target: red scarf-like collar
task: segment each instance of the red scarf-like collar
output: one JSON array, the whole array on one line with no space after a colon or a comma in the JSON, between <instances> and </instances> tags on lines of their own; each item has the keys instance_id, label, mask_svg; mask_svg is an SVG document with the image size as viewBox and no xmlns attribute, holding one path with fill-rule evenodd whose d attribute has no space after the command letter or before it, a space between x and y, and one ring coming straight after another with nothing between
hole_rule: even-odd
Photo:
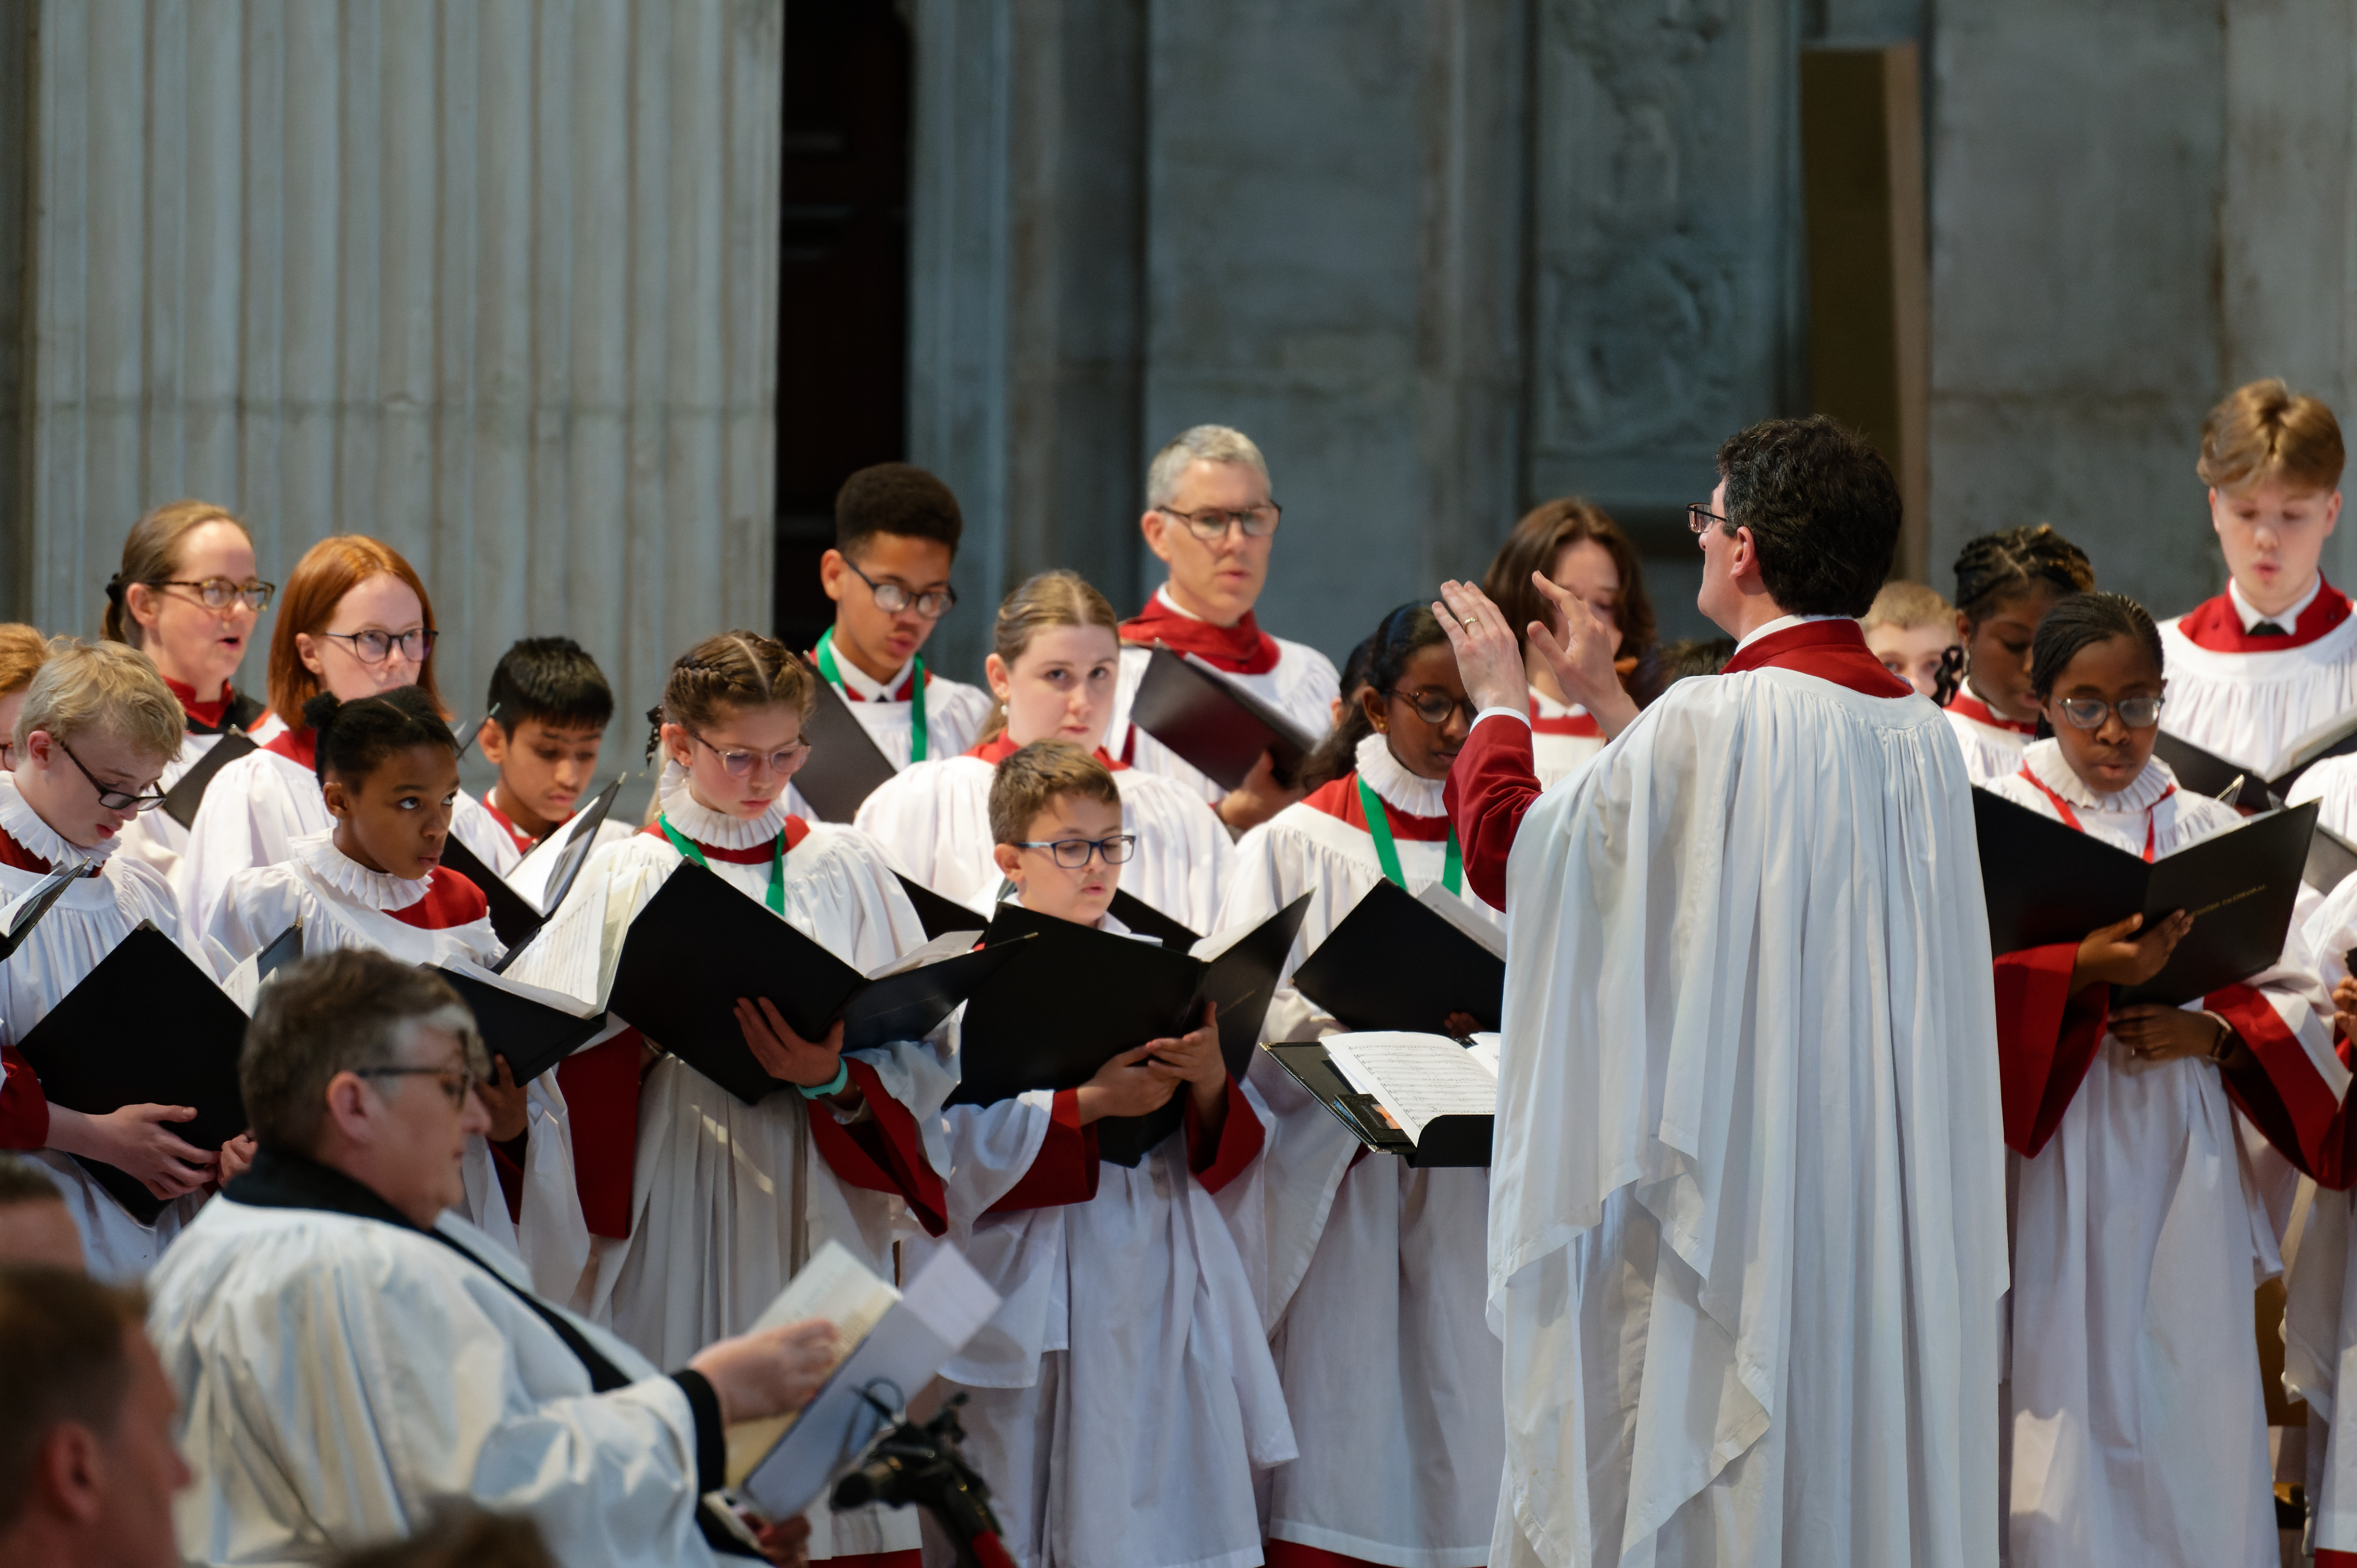
<instances>
[{"instance_id":1,"label":"red scarf-like collar","mask_svg":"<svg viewBox=\"0 0 2357 1568\"><path fill-rule=\"evenodd\" d=\"M522 830L508 816L494 804L491 792L488 790L479 802L485 811L511 838L520 852L529 853L539 842Z\"/></svg>"},{"instance_id":2,"label":"red scarf-like collar","mask_svg":"<svg viewBox=\"0 0 2357 1568\"><path fill-rule=\"evenodd\" d=\"M290 726L263 745L261 748L294 761L307 769L316 772L316 732L307 726L298 727Z\"/></svg>"},{"instance_id":3,"label":"red scarf-like collar","mask_svg":"<svg viewBox=\"0 0 2357 1568\"><path fill-rule=\"evenodd\" d=\"M0 865L44 876L55 868L53 863L33 853L4 830L0 830ZM103 862L93 865L85 875L92 877L102 875Z\"/></svg>"},{"instance_id":4,"label":"red scarf-like collar","mask_svg":"<svg viewBox=\"0 0 2357 1568\"><path fill-rule=\"evenodd\" d=\"M2038 727L2035 723L2022 724L2004 717L1980 699L1971 696L1961 688L1947 707L1947 711L1977 724L2004 732L2034 737Z\"/></svg>"},{"instance_id":5,"label":"red scarf-like collar","mask_svg":"<svg viewBox=\"0 0 2357 1568\"><path fill-rule=\"evenodd\" d=\"M740 865L768 865L773 857L772 843L765 843L741 849L716 846L690 838L709 861ZM811 830L808 821L791 813L784 817L782 827L786 851L790 854L807 837ZM647 823L641 832L669 842L661 821Z\"/></svg>"},{"instance_id":6,"label":"red scarf-like collar","mask_svg":"<svg viewBox=\"0 0 2357 1568\"><path fill-rule=\"evenodd\" d=\"M1787 669L1832 682L1868 696L1900 699L1915 693L1911 685L1889 672L1867 646L1857 622L1846 617L1803 623L1757 639L1729 660L1721 673L1731 674L1766 668Z\"/></svg>"},{"instance_id":7,"label":"red scarf-like collar","mask_svg":"<svg viewBox=\"0 0 2357 1568\"><path fill-rule=\"evenodd\" d=\"M1275 639L1259 630L1254 615L1248 611L1235 626L1224 628L1188 616L1172 607L1157 592L1139 615L1120 624L1120 641L1130 646L1150 647L1158 640L1178 654L1195 654L1222 671L1236 674L1262 674L1275 669L1282 653Z\"/></svg>"},{"instance_id":8,"label":"red scarf-like collar","mask_svg":"<svg viewBox=\"0 0 2357 1568\"><path fill-rule=\"evenodd\" d=\"M1372 833L1361 799L1359 772L1354 769L1307 796L1302 803L1311 809L1340 821L1363 833ZM1427 817L1411 814L1387 801L1383 802L1395 839L1415 842L1446 843L1449 835L1450 819L1447 814Z\"/></svg>"},{"instance_id":9,"label":"red scarf-like collar","mask_svg":"<svg viewBox=\"0 0 2357 1568\"><path fill-rule=\"evenodd\" d=\"M996 738L975 744L963 755L985 761L994 767L1011 756L1019 748L1003 730ZM1129 765L1110 756L1101 745L1092 755L1111 771L1117 772L1126 770Z\"/></svg>"},{"instance_id":10,"label":"red scarf-like collar","mask_svg":"<svg viewBox=\"0 0 2357 1568\"><path fill-rule=\"evenodd\" d=\"M2251 636L2245 633L2230 595L2222 593L2180 617L2178 628L2193 645L2212 651L2235 653L2287 651L2319 640L2352 617L2351 601L2319 575L2319 590L2286 636Z\"/></svg>"},{"instance_id":11,"label":"red scarf-like collar","mask_svg":"<svg viewBox=\"0 0 2357 1568\"><path fill-rule=\"evenodd\" d=\"M382 911L396 921L419 929L436 930L455 929L484 918L488 913L488 897L470 879L453 870L437 866L429 874L426 896L402 908Z\"/></svg>"},{"instance_id":12,"label":"red scarf-like collar","mask_svg":"<svg viewBox=\"0 0 2357 1568\"><path fill-rule=\"evenodd\" d=\"M206 731L216 732L221 729L233 700L233 693L229 682L224 682L216 699L205 702L197 702L193 687L166 676L165 682L178 701L189 721Z\"/></svg>"}]
</instances>

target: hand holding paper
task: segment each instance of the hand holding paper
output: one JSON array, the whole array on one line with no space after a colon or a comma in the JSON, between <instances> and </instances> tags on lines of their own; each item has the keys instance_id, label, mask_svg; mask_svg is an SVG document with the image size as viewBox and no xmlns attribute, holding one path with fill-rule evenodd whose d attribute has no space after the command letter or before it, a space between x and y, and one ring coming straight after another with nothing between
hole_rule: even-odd
<instances>
[{"instance_id":1,"label":"hand holding paper","mask_svg":"<svg viewBox=\"0 0 2357 1568\"><path fill-rule=\"evenodd\" d=\"M834 1324L823 1317L813 1317L772 1327L761 1328L710 1345L689 1360L688 1367L706 1378L718 1400L724 1425L767 1419L799 1410L814 1395L839 1359L839 1337Z\"/></svg>"}]
</instances>

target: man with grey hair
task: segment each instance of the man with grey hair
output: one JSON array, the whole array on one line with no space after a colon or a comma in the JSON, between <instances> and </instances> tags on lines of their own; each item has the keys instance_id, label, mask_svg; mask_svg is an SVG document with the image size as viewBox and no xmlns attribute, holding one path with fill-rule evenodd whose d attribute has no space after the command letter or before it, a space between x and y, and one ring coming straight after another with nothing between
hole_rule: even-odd
<instances>
[{"instance_id":1,"label":"man with grey hair","mask_svg":"<svg viewBox=\"0 0 2357 1568\"><path fill-rule=\"evenodd\" d=\"M449 1497L533 1518L567 1565L702 1563L743 1546L700 1497L722 1486L725 1425L786 1413L808 1399L832 1359L833 1328L818 1319L716 1342L666 1378L619 1340L532 1294L524 1271L448 1210L462 1199L466 1143L490 1124L476 1090L487 1065L469 1015L446 983L378 952L348 949L289 965L262 994L240 1064L241 1087L258 1150L251 1166L198 1215L155 1273L149 1326L185 1411L183 1441L199 1478L178 1514L179 1550L194 1563L307 1562L408 1533ZM777 1563L799 1560L806 1521L763 1531L760 1552Z\"/></svg>"},{"instance_id":2,"label":"man with grey hair","mask_svg":"<svg viewBox=\"0 0 2357 1568\"><path fill-rule=\"evenodd\" d=\"M1232 832L1240 834L1300 797L1291 781L1277 778L1268 756L1233 792L1224 789L1129 722L1130 707L1156 642L1199 657L1319 735L1333 725L1340 683L1332 661L1317 650L1262 632L1253 611L1265 584L1281 510L1274 499L1265 459L1250 437L1230 427L1204 424L1189 428L1161 447L1149 465L1141 529L1149 549L1168 566L1168 577L1143 612L1120 627L1124 647L1115 704L1107 741L1129 765L1178 780L1211 802Z\"/></svg>"}]
</instances>

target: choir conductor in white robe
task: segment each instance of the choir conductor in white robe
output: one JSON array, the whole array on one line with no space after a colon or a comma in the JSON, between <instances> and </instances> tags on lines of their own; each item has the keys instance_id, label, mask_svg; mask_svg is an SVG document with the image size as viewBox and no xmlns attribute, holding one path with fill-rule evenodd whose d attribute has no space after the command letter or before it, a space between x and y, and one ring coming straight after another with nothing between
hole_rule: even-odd
<instances>
[{"instance_id":1,"label":"choir conductor in white robe","mask_svg":"<svg viewBox=\"0 0 2357 1568\"><path fill-rule=\"evenodd\" d=\"M1722 446L1712 502L1689 509L1704 566L1697 607L1739 642L1723 674L1677 682L1581 769L1537 790L1515 638L1490 600L1458 584L1443 590L1460 666L1481 713L1450 777L1449 794L1469 883L1509 917L1510 944L1489 1235L1488 1313L1503 1340L1508 1453L1492 1564L1962 1568L1996 1562L1999 1299L2006 1284L2004 1165L1989 948L1967 775L1945 719L1869 654L1857 623L1892 565L1901 508L1889 468L1861 438L1816 417L1754 425ZM1577 598L1556 588L1568 634L1534 625L1530 636L1591 713L1615 709L1607 633Z\"/></svg>"},{"instance_id":2,"label":"choir conductor in white robe","mask_svg":"<svg viewBox=\"0 0 2357 1568\"><path fill-rule=\"evenodd\" d=\"M818 1320L716 1342L666 1377L618 1339L531 1294L523 1269L447 1210L461 1200L467 1141L490 1124L475 1089L487 1065L468 1012L440 979L372 950L349 949L288 965L264 988L240 1060L241 1090L259 1149L253 1165L200 1210L153 1273L149 1329L182 1407L180 1442L198 1478L177 1500L176 1530L184 1558L205 1565L314 1563L405 1535L424 1523L435 1500L455 1497L533 1519L566 1567L710 1563L717 1552L756 1555L699 1497L721 1486L726 1424L789 1412L809 1399L831 1359L834 1329ZM760 1531L759 1556L798 1563L808 1527L800 1520Z\"/></svg>"}]
</instances>

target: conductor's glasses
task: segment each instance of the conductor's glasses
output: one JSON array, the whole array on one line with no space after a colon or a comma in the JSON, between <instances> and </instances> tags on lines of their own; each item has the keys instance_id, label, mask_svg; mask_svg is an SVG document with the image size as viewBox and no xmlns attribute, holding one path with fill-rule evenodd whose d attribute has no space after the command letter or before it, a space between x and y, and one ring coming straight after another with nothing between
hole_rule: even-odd
<instances>
[{"instance_id":1,"label":"conductor's glasses","mask_svg":"<svg viewBox=\"0 0 2357 1568\"><path fill-rule=\"evenodd\" d=\"M1479 711L1471 698L1458 699L1439 689L1426 688L1412 692L1393 689L1384 694L1406 703L1425 723L1436 726L1446 725L1453 711L1463 709L1469 725Z\"/></svg>"},{"instance_id":2,"label":"conductor's glasses","mask_svg":"<svg viewBox=\"0 0 2357 1568\"><path fill-rule=\"evenodd\" d=\"M1729 532L1734 531L1729 519L1711 511L1707 503L1689 503L1687 510L1689 531L1698 537L1714 524Z\"/></svg>"},{"instance_id":3,"label":"conductor's glasses","mask_svg":"<svg viewBox=\"0 0 2357 1568\"><path fill-rule=\"evenodd\" d=\"M392 1078L419 1076L435 1078L454 1108L463 1110L468 1096L478 1085L479 1080L471 1070L464 1068L431 1067L376 1067L353 1069L355 1076L365 1078Z\"/></svg>"},{"instance_id":4,"label":"conductor's glasses","mask_svg":"<svg viewBox=\"0 0 2357 1568\"><path fill-rule=\"evenodd\" d=\"M924 592L912 591L902 585L891 581L878 582L866 576L856 564L845 558L843 564L869 587L877 607L888 614L901 614L912 608L926 619L939 619L957 602L953 587Z\"/></svg>"},{"instance_id":5,"label":"conductor's glasses","mask_svg":"<svg viewBox=\"0 0 2357 1568\"><path fill-rule=\"evenodd\" d=\"M2086 731L2100 729L2108 714L2116 713L2124 725L2132 729L2147 728L2157 724L2165 700L2160 696L2129 697L2115 704L2094 698L2071 698L2062 700L2058 705L2064 717L2073 727Z\"/></svg>"},{"instance_id":6,"label":"conductor's glasses","mask_svg":"<svg viewBox=\"0 0 2357 1568\"><path fill-rule=\"evenodd\" d=\"M352 633L324 632L323 636L350 643L354 656L363 664L374 665L385 663L396 648L404 659L421 664L430 653L438 635L433 628L415 628L398 633L371 628Z\"/></svg>"},{"instance_id":7,"label":"conductor's glasses","mask_svg":"<svg viewBox=\"0 0 2357 1568\"><path fill-rule=\"evenodd\" d=\"M749 777L757 763L765 763L770 773L783 778L799 768L810 749L810 743L801 739L766 754L718 747L690 729L689 736L714 753L731 778L741 779Z\"/></svg>"},{"instance_id":8,"label":"conductor's glasses","mask_svg":"<svg viewBox=\"0 0 2357 1568\"><path fill-rule=\"evenodd\" d=\"M1259 539L1274 534L1281 520L1281 507L1272 500L1249 509L1235 510L1207 510L1190 512L1166 506L1155 509L1166 516L1180 520L1200 541L1211 544L1222 539L1232 527L1241 530L1245 537Z\"/></svg>"},{"instance_id":9,"label":"conductor's glasses","mask_svg":"<svg viewBox=\"0 0 2357 1568\"><path fill-rule=\"evenodd\" d=\"M195 597L208 609L221 611L242 600L245 606L257 613L266 609L275 590L275 585L257 579L250 579L242 583L218 576L199 580L161 580L151 586L184 586L193 590Z\"/></svg>"},{"instance_id":10,"label":"conductor's glasses","mask_svg":"<svg viewBox=\"0 0 2357 1568\"><path fill-rule=\"evenodd\" d=\"M163 793L141 794L113 788L102 782L74 755L61 739L57 745L97 791L98 803L105 810L135 813L148 810L162 803L167 796Z\"/></svg>"},{"instance_id":11,"label":"conductor's glasses","mask_svg":"<svg viewBox=\"0 0 2357 1568\"><path fill-rule=\"evenodd\" d=\"M1085 868L1093 854L1101 854L1107 865L1122 865L1131 858L1135 842L1135 835L1125 833L1093 841L1079 839L1051 841L1015 841L1011 846L1022 849L1039 848L1051 851L1056 865L1067 869Z\"/></svg>"}]
</instances>

